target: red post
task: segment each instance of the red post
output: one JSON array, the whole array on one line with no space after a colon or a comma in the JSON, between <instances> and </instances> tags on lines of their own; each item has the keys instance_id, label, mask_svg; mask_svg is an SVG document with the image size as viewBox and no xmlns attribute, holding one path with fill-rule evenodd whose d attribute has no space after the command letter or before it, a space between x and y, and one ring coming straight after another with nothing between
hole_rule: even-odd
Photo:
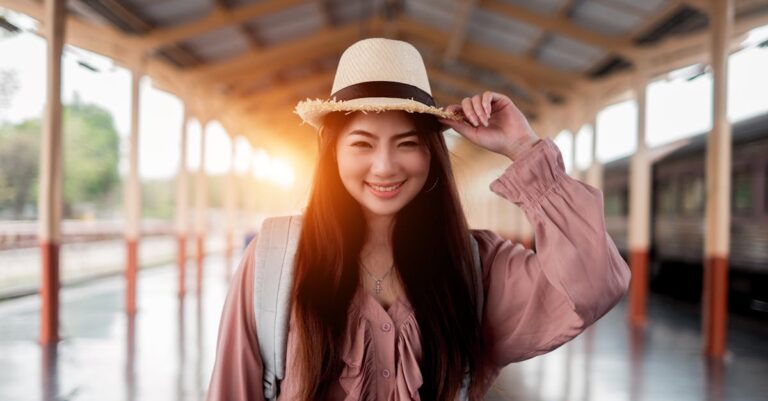
<instances>
[{"instance_id":1,"label":"red post","mask_svg":"<svg viewBox=\"0 0 768 401\"><path fill-rule=\"evenodd\" d=\"M201 292L202 287L203 273L204 249L204 234L198 234L197 239L197 267L196 282L197 286L196 288L198 292Z\"/></svg>"},{"instance_id":2,"label":"red post","mask_svg":"<svg viewBox=\"0 0 768 401\"><path fill-rule=\"evenodd\" d=\"M630 267L632 274L630 285L629 310L629 317L631 325L640 327L646 325L648 289L648 254L647 250L637 250L635 251L630 251Z\"/></svg>"},{"instance_id":3,"label":"red post","mask_svg":"<svg viewBox=\"0 0 768 401\"><path fill-rule=\"evenodd\" d=\"M186 238L184 235L180 235L177 237L178 249L178 260L177 260L179 271L178 294L179 296L183 296L186 291L185 281L186 273Z\"/></svg>"},{"instance_id":4,"label":"red post","mask_svg":"<svg viewBox=\"0 0 768 401\"><path fill-rule=\"evenodd\" d=\"M137 274L138 268L138 244L136 240L127 240L126 243L126 260L127 263L126 268L126 312L130 315L135 314L137 309L136 302Z\"/></svg>"},{"instance_id":5,"label":"red post","mask_svg":"<svg viewBox=\"0 0 768 401\"><path fill-rule=\"evenodd\" d=\"M704 350L707 355L721 357L725 354L726 348L728 312L728 262L726 258L714 256L706 258L704 269L703 309L705 313L703 319L705 337Z\"/></svg>"},{"instance_id":6,"label":"red post","mask_svg":"<svg viewBox=\"0 0 768 401\"><path fill-rule=\"evenodd\" d=\"M59 248L58 244L51 242L43 242L40 246L42 259L43 269L42 279L40 291L41 297L41 334L40 342L43 344L49 344L56 343L59 339L58 335L59 299Z\"/></svg>"}]
</instances>

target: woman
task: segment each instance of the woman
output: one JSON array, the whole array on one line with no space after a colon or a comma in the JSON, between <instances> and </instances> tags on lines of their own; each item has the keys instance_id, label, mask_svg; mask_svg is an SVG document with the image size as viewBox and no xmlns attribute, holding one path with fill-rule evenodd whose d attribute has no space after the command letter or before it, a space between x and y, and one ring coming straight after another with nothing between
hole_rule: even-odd
<instances>
[{"instance_id":1,"label":"woman","mask_svg":"<svg viewBox=\"0 0 768 401\"><path fill-rule=\"evenodd\" d=\"M539 139L509 97L489 91L443 109L434 106L423 62L417 50L405 42L376 38L356 42L341 56L330 100L307 100L296 105L300 118L320 129L318 165L296 255L285 379L280 384L279 400L428 400L481 399L503 366L548 352L573 338L611 309L626 291L631 274L605 230L601 191L566 176L559 151L550 139ZM536 231L536 253L486 230L469 230L457 194L442 129L451 127L479 147L507 156L513 163L489 186L492 191L521 207ZM208 395L209 400L264 400L262 381L263 368L253 316L253 265L255 245L249 245L232 283L222 315L216 361ZM478 244L483 283L474 282L468 266L472 266L472 241ZM476 284L481 290L481 302L475 295Z\"/></svg>"}]
</instances>

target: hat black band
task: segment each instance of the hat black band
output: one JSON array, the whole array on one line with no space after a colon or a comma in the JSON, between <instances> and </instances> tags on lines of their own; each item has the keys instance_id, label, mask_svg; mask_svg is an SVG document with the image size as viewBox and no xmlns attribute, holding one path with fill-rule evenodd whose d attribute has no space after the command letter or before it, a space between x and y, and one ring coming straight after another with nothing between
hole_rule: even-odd
<instances>
[{"instance_id":1,"label":"hat black band","mask_svg":"<svg viewBox=\"0 0 768 401\"><path fill-rule=\"evenodd\" d=\"M428 106L435 107L435 102L431 95L416 86L399 82L385 81L368 81L348 86L343 88L331 95L331 98L343 101L361 98L376 97L398 98L415 100Z\"/></svg>"}]
</instances>

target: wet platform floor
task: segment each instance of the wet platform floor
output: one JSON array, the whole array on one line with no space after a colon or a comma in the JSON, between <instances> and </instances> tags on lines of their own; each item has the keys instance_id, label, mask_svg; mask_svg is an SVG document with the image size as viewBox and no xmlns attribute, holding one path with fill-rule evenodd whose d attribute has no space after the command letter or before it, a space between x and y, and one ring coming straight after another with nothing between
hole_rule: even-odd
<instances>
[{"instance_id":1,"label":"wet platform floor","mask_svg":"<svg viewBox=\"0 0 768 401\"><path fill-rule=\"evenodd\" d=\"M224 257L213 255L206 260L204 289L200 297L192 290L181 300L176 294L176 266L169 265L140 271L138 287L139 312L129 319L123 311L123 277L101 279L76 287L63 289L61 293L61 341L56 347L41 347L37 342L39 327L39 297L26 297L0 303L0 401L81 400L156 400L203 401L213 363L219 318L227 287ZM643 330L630 330L625 323L625 302L621 303L594 326L566 345L546 355L506 367L486 400L628 401L653 400L768 401L768 327L763 323L734 317L729 324L729 355L723 362L711 362L701 354L700 316L696 307L652 296L649 308L649 325ZM193 285L194 268L191 262L188 268L188 289Z\"/></svg>"}]
</instances>

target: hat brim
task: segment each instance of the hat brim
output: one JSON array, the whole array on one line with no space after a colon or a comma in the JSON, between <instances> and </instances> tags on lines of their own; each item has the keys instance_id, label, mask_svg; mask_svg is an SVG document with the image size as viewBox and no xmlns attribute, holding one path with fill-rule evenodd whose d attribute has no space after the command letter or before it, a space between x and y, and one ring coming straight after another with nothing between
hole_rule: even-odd
<instances>
[{"instance_id":1,"label":"hat brim","mask_svg":"<svg viewBox=\"0 0 768 401\"><path fill-rule=\"evenodd\" d=\"M360 98L343 101L338 101L334 99L328 100L317 99L313 100L308 99L300 102L296 105L294 112L304 121L316 128L321 126L323 117L327 114L333 112L353 112L357 111L368 112L378 112L394 110L399 110L414 113L424 113L434 115L438 117L455 120L459 120L464 119L462 115L446 111L441 108L429 106L414 100L396 98L374 97Z\"/></svg>"}]
</instances>

